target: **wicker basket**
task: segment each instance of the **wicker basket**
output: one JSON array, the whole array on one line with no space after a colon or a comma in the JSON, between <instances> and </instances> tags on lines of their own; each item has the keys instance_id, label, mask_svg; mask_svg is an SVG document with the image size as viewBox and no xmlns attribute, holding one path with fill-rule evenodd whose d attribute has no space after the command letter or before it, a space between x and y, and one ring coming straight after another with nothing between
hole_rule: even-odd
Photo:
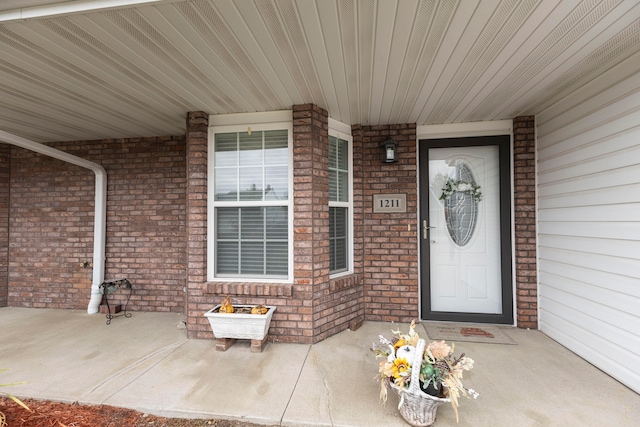
<instances>
[{"instance_id":1,"label":"wicker basket","mask_svg":"<svg viewBox=\"0 0 640 427\"><path fill-rule=\"evenodd\" d=\"M400 388L391 383L392 387L400 397L399 411L404 420L411 425L415 427L425 427L430 426L435 422L437 407L444 403L450 403L450 398L439 398L425 393L420 389L419 380L420 367L425 348L425 340L420 339L417 344L412 367L411 380L408 389Z\"/></svg>"}]
</instances>

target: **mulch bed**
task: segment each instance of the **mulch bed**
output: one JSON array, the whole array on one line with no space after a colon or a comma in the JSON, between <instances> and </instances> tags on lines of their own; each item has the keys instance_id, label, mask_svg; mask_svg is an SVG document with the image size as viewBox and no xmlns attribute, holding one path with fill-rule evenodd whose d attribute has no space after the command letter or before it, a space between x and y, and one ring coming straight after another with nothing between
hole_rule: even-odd
<instances>
[{"instance_id":1,"label":"mulch bed","mask_svg":"<svg viewBox=\"0 0 640 427\"><path fill-rule=\"evenodd\" d=\"M0 398L0 411L6 416L6 427L262 427L258 425L239 421L212 419L208 420L198 419L165 418L138 412L134 410L103 405L94 406L27 399L21 399L32 411L26 410L8 398Z\"/></svg>"}]
</instances>

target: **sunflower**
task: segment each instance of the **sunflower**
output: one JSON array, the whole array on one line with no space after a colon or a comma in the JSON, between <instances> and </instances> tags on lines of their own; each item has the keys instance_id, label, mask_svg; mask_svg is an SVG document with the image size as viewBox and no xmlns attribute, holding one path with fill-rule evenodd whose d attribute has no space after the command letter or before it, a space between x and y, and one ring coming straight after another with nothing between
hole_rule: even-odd
<instances>
[{"instance_id":1,"label":"sunflower","mask_svg":"<svg viewBox=\"0 0 640 427\"><path fill-rule=\"evenodd\" d=\"M406 358L397 358L393 361L393 365L391 366L392 376L396 379L407 376L407 371L409 370L410 366Z\"/></svg>"}]
</instances>

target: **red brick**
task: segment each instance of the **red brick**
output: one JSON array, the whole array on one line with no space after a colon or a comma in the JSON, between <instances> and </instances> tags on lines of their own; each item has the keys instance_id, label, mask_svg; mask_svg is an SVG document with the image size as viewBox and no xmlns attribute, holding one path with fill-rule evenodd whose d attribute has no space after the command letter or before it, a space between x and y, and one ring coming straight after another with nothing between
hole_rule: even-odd
<instances>
[{"instance_id":1,"label":"red brick","mask_svg":"<svg viewBox=\"0 0 640 427\"><path fill-rule=\"evenodd\" d=\"M533 154L535 150L535 121L533 116L516 117L513 122L514 142L514 174L515 178L514 189L516 227L514 239L515 243L517 326L523 328L537 327L537 274L535 244L535 174L535 159ZM531 224L531 228L522 225Z\"/></svg>"},{"instance_id":2,"label":"red brick","mask_svg":"<svg viewBox=\"0 0 640 427\"><path fill-rule=\"evenodd\" d=\"M134 294L146 295L145 300L132 297L127 310L182 311L184 303L186 236L184 222L186 204L185 193L185 136L91 141L63 142L47 144L52 147L101 164L107 172L107 238L105 280L127 277L134 286ZM8 304L36 307L86 309L90 295L92 268L82 268L80 263L93 261L94 174L89 170L15 147L11 151L11 227L13 235L20 238L12 242L10 253L12 277L9 281ZM19 296L24 291L32 294L27 301ZM36 266L39 282L33 281L32 273ZM0 202L2 198L2 170L0 165ZM0 307L4 289L0 284ZM44 284L46 292L36 293Z\"/></svg>"}]
</instances>

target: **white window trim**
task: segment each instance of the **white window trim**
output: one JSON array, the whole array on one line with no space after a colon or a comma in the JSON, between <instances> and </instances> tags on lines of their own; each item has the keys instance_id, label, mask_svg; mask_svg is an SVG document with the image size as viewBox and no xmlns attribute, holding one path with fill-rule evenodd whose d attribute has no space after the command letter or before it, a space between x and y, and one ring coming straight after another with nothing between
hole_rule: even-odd
<instances>
[{"instance_id":1,"label":"white window trim","mask_svg":"<svg viewBox=\"0 0 640 427\"><path fill-rule=\"evenodd\" d=\"M329 207L348 207L348 224L347 251L348 261L347 270L334 274L330 274L330 278L332 279L353 274L354 268L354 230L353 191L353 138L351 134L351 127L348 125L329 118L328 123L329 130L328 131L329 136L337 137L348 142L348 156L349 172L348 177L349 191L348 189L349 198L349 202L329 202Z\"/></svg>"},{"instance_id":2,"label":"white window trim","mask_svg":"<svg viewBox=\"0 0 640 427\"><path fill-rule=\"evenodd\" d=\"M208 174L207 195L207 281L214 282L258 282L281 283L293 283L294 272L293 241L293 217L294 213L293 192L293 123L291 110L260 113L247 113L223 115L209 115L207 167ZM228 206L241 207L243 202L215 202L214 143L216 133L256 131L275 130L286 129L288 133L288 149L289 153L288 172L288 192L289 196L288 205L288 276L286 280L279 278L272 279L262 276L258 277L254 276L228 277L220 278L215 276L215 261L216 257L215 248L216 238L214 216L215 208ZM269 201L263 201L260 205L267 206L273 203Z\"/></svg>"}]
</instances>

